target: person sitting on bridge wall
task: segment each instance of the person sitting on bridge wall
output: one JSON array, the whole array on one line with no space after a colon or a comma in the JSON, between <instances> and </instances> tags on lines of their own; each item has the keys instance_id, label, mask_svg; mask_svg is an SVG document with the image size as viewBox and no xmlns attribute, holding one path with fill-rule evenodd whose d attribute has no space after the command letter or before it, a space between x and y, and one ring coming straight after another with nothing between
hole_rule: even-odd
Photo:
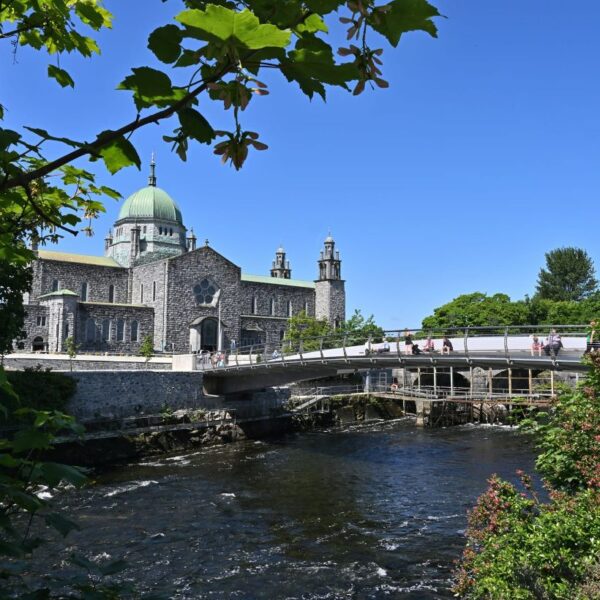
<instances>
[{"instance_id":1,"label":"person sitting on bridge wall","mask_svg":"<svg viewBox=\"0 0 600 600\"><path fill-rule=\"evenodd\" d=\"M382 346L377 349L378 353L385 353L390 351L390 346L388 341L385 337Z\"/></svg>"},{"instance_id":2,"label":"person sitting on bridge wall","mask_svg":"<svg viewBox=\"0 0 600 600\"><path fill-rule=\"evenodd\" d=\"M442 354L450 354L453 350L453 346L451 342L447 336L444 336L442 344Z\"/></svg>"},{"instance_id":3,"label":"person sitting on bridge wall","mask_svg":"<svg viewBox=\"0 0 600 600\"><path fill-rule=\"evenodd\" d=\"M532 334L531 354L532 356L536 355L541 356L541 353L543 348L543 344L536 334Z\"/></svg>"},{"instance_id":4,"label":"person sitting on bridge wall","mask_svg":"<svg viewBox=\"0 0 600 600\"><path fill-rule=\"evenodd\" d=\"M560 349L563 347L560 335L553 329L547 339L547 343L544 347L545 354L550 357L551 353L555 356L558 355Z\"/></svg>"},{"instance_id":5,"label":"person sitting on bridge wall","mask_svg":"<svg viewBox=\"0 0 600 600\"><path fill-rule=\"evenodd\" d=\"M435 345L434 340L433 340L431 335L429 335L425 343L423 350L426 352L434 352L435 350Z\"/></svg>"},{"instance_id":6,"label":"person sitting on bridge wall","mask_svg":"<svg viewBox=\"0 0 600 600\"><path fill-rule=\"evenodd\" d=\"M422 353L421 349L420 349L418 344L414 343L412 346L412 354L414 355L418 355Z\"/></svg>"},{"instance_id":7,"label":"person sitting on bridge wall","mask_svg":"<svg viewBox=\"0 0 600 600\"><path fill-rule=\"evenodd\" d=\"M586 337L586 349L584 354L588 354L592 351L596 351L600 350L600 324L597 320L592 320Z\"/></svg>"}]
</instances>

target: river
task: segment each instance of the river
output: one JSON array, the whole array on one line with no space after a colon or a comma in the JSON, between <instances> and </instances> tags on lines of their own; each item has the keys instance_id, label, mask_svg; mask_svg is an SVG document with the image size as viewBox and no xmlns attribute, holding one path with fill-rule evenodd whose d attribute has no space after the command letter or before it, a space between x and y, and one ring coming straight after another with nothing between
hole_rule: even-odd
<instances>
[{"instance_id":1,"label":"river","mask_svg":"<svg viewBox=\"0 0 600 600\"><path fill-rule=\"evenodd\" d=\"M534 453L527 439L506 428L471 426L429 430L416 429L412 421L401 420L362 427L296 434L269 441L250 441L212 448L189 454L150 459L102 473L93 485L81 491L67 492L56 498L83 527L69 536L67 548L53 550L44 568L57 567L69 553L76 550L95 560L124 557L129 565L123 575L135 581L141 591L156 591L173 598L300 599L388 598L425 599L451 598L451 571L463 548L466 512L486 486L486 479L494 472L514 481L516 468L533 471Z\"/></svg>"}]
</instances>

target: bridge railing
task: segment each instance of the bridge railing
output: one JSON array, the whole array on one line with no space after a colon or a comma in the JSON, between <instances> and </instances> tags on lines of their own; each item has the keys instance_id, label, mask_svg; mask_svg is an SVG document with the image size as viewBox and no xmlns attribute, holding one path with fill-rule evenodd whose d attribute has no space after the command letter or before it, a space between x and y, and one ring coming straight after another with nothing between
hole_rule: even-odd
<instances>
[{"instance_id":1,"label":"bridge railing","mask_svg":"<svg viewBox=\"0 0 600 600\"><path fill-rule=\"evenodd\" d=\"M467 326L463 328L395 330L367 334L338 332L322 337L306 337L278 342L238 347L220 352L203 352L198 354L197 362L200 369L214 369L226 367L248 367L293 362L323 361L334 358L368 357L373 360L378 356L396 356L403 359L410 356L430 356L459 355L467 357L493 354L509 360L514 357L546 358L557 359L563 356L579 357L585 350L586 325L550 325L536 326L524 325L494 327Z\"/></svg>"}]
</instances>

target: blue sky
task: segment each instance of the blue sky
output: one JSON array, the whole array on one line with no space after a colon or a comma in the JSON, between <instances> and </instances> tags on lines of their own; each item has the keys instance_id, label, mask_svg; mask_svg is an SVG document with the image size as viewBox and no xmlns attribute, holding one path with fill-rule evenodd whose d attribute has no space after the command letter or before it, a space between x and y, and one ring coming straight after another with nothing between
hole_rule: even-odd
<instances>
[{"instance_id":1,"label":"blue sky","mask_svg":"<svg viewBox=\"0 0 600 600\"><path fill-rule=\"evenodd\" d=\"M342 273L346 280L348 315L357 307L387 328L414 327L436 307L460 294L475 291L508 293L514 300L532 293L546 251L569 244L586 249L600 267L599 202L600 79L598 74L600 2L595 1L523 0L432 1L447 18L438 20L439 39L420 33L405 35L396 51L384 45L384 75L391 87L357 96L331 89L326 105L319 99L311 101L275 73L269 73L270 96L253 100L242 119L245 128L258 131L270 150L252 153L241 172L220 164L208 146L194 147L183 164L160 138L176 125L171 121L136 132L133 140L145 161L156 151L158 183L181 205L185 224L247 273L267 274L277 245L285 245L295 278L315 279L317 255L330 229L343 258ZM8 43L0 47L2 102L7 108L6 126L36 125L56 134L91 140L98 131L128 123L135 115L129 93L114 89L131 67L154 63L146 44L148 33L180 11L178 0L106 0L116 16L113 30L99 36L103 54L90 60L67 56L60 63L74 75L76 88L64 90L45 78L47 57L19 48L15 62ZM105 234L117 216L119 205L108 199L107 214L95 222L96 236L63 239L61 250L101 255ZM88 165L103 183L118 188L125 198L147 182L147 170L128 169L110 178L97 163ZM207 113L218 127L230 125L230 117L207 104Z\"/></svg>"}]
</instances>

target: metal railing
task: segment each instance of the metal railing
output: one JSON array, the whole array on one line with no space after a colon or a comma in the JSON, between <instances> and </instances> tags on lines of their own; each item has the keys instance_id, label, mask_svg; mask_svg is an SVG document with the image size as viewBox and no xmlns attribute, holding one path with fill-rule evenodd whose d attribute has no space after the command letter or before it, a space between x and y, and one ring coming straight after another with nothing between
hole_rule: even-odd
<instances>
[{"instance_id":1,"label":"metal railing","mask_svg":"<svg viewBox=\"0 0 600 600\"><path fill-rule=\"evenodd\" d=\"M578 361L586 349L585 338L588 327L584 325L538 326L520 326L452 328L441 330L388 330L380 334L363 335L355 333L348 334L341 332L322 337L308 337L297 340L286 340L276 343L256 344L218 352L201 351L197 355L197 367L202 370L212 370L226 368L248 368L292 363L323 362L334 359L339 359L349 362L350 359L363 358L375 364L378 358L395 357L407 363L414 357L433 359L446 356L459 356L467 359L488 356L504 358L509 362L514 358L547 359L554 361L565 358Z\"/></svg>"}]
</instances>

